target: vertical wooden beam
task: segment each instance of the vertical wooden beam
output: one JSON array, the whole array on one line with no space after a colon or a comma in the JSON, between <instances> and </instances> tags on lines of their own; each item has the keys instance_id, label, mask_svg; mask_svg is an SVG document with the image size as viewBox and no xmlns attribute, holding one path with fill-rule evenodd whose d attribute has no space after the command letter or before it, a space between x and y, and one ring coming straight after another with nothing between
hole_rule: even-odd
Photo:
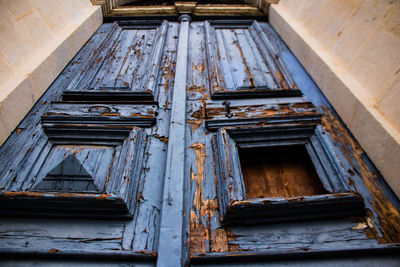
<instances>
[{"instance_id":1,"label":"vertical wooden beam","mask_svg":"<svg viewBox=\"0 0 400 267\"><path fill-rule=\"evenodd\" d=\"M163 200L161 215L160 231L158 252L157 267L178 266L183 266L183 245L184 247L183 232L184 186L185 148L186 98L187 69L188 43L190 16L183 14L180 18L180 29L174 85L171 119L170 125L166 167L164 183Z\"/></svg>"}]
</instances>

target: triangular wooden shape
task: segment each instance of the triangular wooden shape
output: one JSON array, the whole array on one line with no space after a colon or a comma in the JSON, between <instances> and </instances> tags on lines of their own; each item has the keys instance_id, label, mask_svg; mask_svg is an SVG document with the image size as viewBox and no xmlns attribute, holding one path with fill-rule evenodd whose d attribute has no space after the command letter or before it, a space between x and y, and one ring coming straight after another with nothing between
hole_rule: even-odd
<instances>
[{"instance_id":1,"label":"triangular wooden shape","mask_svg":"<svg viewBox=\"0 0 400 267\"><path fill-rule=\"evenodd\" d=\"M79 160L75 158L75 156L71 154L62 161L48 173L44 179L34 188L38 191L65 192L101 192L94 183L94 179L93 178L84 167Z\"/></svg>"}]
</instances>

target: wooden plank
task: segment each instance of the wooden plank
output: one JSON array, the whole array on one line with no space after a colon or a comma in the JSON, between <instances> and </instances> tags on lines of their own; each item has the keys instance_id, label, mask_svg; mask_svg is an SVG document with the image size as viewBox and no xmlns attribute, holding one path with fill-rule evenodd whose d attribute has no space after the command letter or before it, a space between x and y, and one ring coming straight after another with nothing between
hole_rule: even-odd
<instances>
[{"instance_id":1,"label":"wooden plank","mask_svg":"<svg viewBox=\"0 0 400 267\"><path fill-rule=\"evenodd\" d=\"M75 250L71 249L61 250L54 249L49 251L49 250L12 249L0 248L0 258L6 257L12 261L18 262L18 259L27 259L24 266L35 265L37 261L37 258L43 259L47 259L47 261L43 261L44 266L49 263L48 259L55 260L63 260L63 263L59 262L65 266L65 261L68 260L70 265L70 260L78 260L80 261L75 263L82 265L82 260L98 261L102 260L102 263L93 263L97 266L102 266L101 264L107 261L106 266L121 266L126 266L126 263L115 264L111 261L119 262L117 261L129 261L131 265L133 261L140 265L134 265L137 266L155 266L153 265L141 265L144 262L155 262L157 256L157 252L145 252L117 251L103 252L95 251L91 252L83 250ZM4 262L2 258L2 266ZM35 262L32 261L35 257Z\"/></svg>"},{"instance_id":2,"label":"wooden plank","mask_svg":"<svg viewBox=\"0 0 400 267\"><path fill-rule=\"evenodd\" d=\"M296 99L292 98L285 103L277 101L275 102L270 101L270 103L264 100L264 103L257 102L256 100L249 101L229 100L229 118L227 115L227 110L222 101L208 101L206 109L207 113L206 125L208 129L213 130L223 127L255 126L270 125L282 123L318 123L320 120L320 114L317 112L315 107L309 102L304 102L301 98Z\"/></svg>"},{"instance_id":3,"label":"wooden plank","mask_svg":"<svg viewBox=\"0 0 400 267\"><path fill-rule=\"evenodd\" d=\"M146 127L152 126L156 121L155 117L156 109L155 105L139 105L135 106L126 104L87 104L63 102L57 103L52 103L51 108L41 117L43 129L51 141L55 144L67 144L73 140L73 142L83 144L88 141L92 144L110 144L117 145L123 141L129 134L132 129L137 126Z\"/></svg>"},{"instance_id":4,"label":"wooden plank","mask_svg":"<svg viewBox=\"0 0 400 267\"><path fill-rule=\"evenodd\" d=\"M146 45L153 37L155 30L153 29L141 31L139 30L122 30L117 42L113 50L107 57L95 76L91 85L92 90L107 90L118 91L125 90L129 91L132 86L131 84L134 80L134 77L137 73L141 55L146 52Z\"/></svg>"},{"instance_id":5,"label":"wooden plank","mask_svg":"<svg viewBox=\"0 0 400 267\"><path fill-rule=\"evenodd\" d=\"M202 22L192 23L193 43L188 62L192 64L192 70L189 74L188 89L188 121L187 131L189 147L186 154L187 162L187 177L191 177L191 198L189 228L190 226L189 244L191 253L206 252L236 251L247 248L249 254L253 249L250 245L259 232L270 227L277 231L281 224L275 224L251 226L254 231L253 235L238 231L233 227L223 227L220 223L219 205L214 204L219 199L215 197L216 192L222 189L216 188L218 184L213 183L215 174L209 173L215 170L218 174L218 157L210 157L210 141L213 137L213 133L202 128L204 120L208 115L208 109L220 109L210 118L220 118L230 127L241 126L240 121L235 125L234 119L225 116L226 110L223 101L209 100L207 79L209 75L206 71L209 66L204 67L203 62L207 60L200 52L203 46L199 35L206 35L206 28L199 30ZM233 110L244 106L271 105L302 103L309 102L303 98L287 97L288 98L260 99L236 99L230 101ZM303 129L297 133L292 132L290 136L301 135L307 139L315 128L315 124L321 119L317 116L308 120L304 117L304 124L311 126L307 129ZM268 114L261 115L264 110L260 106L260 109L255 108L247 113L243 112L244 117L251 119L252 115L258 116L258 110L260 118L271 117L275 114L273 110ZM257 240L256 246L261 250L269 247L270 236L266 235ZM272 119L270 123L293 123L296 119L287 117L286 120ZM350 237L359 239L358 244L367 238L362 232L358 232ZM340 244L340 237L335 237L321 229L321 235L325 235ZM312 221L301 226L305 229L314 226L320 222ZM301 228L297 228L291 237L300 236L302 232ZM290 231L293 225L284 225L282 231ZM357 224L348 223L348 233L352 232L351 227ZM254 133L254 129L247 126L248 133ZM289 247L296 245L288 240ZM216 129L224 127L221 123ZM279 113L281 109L277 108L275 112ZM206 101L207 109L203 109ZM241 242L234 241L241 238ZM317 247L323 245L318 242ZM232 21L227 24L232 26ZM341 220L335 220L336 224ZM206 41L207 46L207 38L203 37Z\"/></svg>"},{"instance_id":6,"label":"wooden plank","mask_svg":"<svg viewBox=\"0 0 400 267\"><path fill-rule=\"evenodd\" d=\"M282 62L275 56L273 48L265 35L261 36L256 31L259 29L258 24L240 23L225 21L220 23L213 21L209 23L205 23L207 46L208 62L210 70L210 81L213 99L255 98L256 97L300 96L301 92L294 83Z\"/></svg>"},{"instance_id":7,"label":"wooden plank","mask_svg":"<svg viewBox=\"0 0 400 267\"><path fill-rule=\"evenodd\" d=\"M230 232L229 244L230 250L238 252L241 250L257 252L267 252L276 250L287 251L294 250L301 251L319 249L351 248L370 247L380 247L375 239L368 238L364 233L370 229L366 220L360 218L348 217L335 217L337 218L308 220L287 222L270 223L254 225L228 227Z\"/></svg>"},{"instance_id":8,"label":"wooden plank","mask_svg":"<svg viewBox=\"0 0 400 267\"><path fill-rule=\"evenodd\" d=\"M256 88L260 88L265 87L273 89L277 89L276 83L273 79L273 74L269 67L270 62L263 60L262 55L257 47L255 42L248 29L243 29L238 37L240 37L239 41L243 40L239 43L243 43L244 48L248 46L248 49L243 49L243 54L250 59L249 64L250 64L249 69L254 79Z\"/></svg>"},{"instance_id":9,"label":"wooden plank","mask_svg":"<svg viewBox=\"0 0 400 267\"><path fill-rule=\"evenodd\" d=\"M225 129L220 129L216 136L215 144L217 160L219 171L216 175L217 188L220 214L223 218L225 217L226 209L233 201L238 201L246 199L245 190L240 165L240 161L237 147L235 141L231 139Z\"/></svg>"},{"instance_id":10,"label":"wooden plank","mask_svg":"<svg viewBox=\"0 0 400 267\"><path fill-rule=\"evenodd\" d=\"M186 94L187 72L187 64L188 44L190 17L184 14L180 19L180 27L175 79L173 92L171 117L169 133L169 139L166 164L161 219L160 230L157 265L158 267L175 265L174 266L184 265L183 260L183 248L184 244L183 235L183 214L184 200L183 193L185 174L185 160L186 140L185 136L186 112Z\"/></svg>"},{"instance_id":11,"label":"wooden plank","mask_svg":"<svg viewBox=\"0 0 400 267\"><path fill-rule=\"evenodd\" d=\"M268 35L266 35L264 31L262 31L260 24L256 21L254 21L251 27L252 27L256 30L255 31L260 38L263 44L269 51L269 52L274 59L276 63L277 67L281 73L276 73L278 77L279 80L283 80L284 81L280 83L284 86L284 88L292 89L296 89L298 88L292 77L290 72L288 70L286 65L282 59L280 59L278 51Z\"/></svg>"},{"instance_id":12,"label":"wooden plank","mask_svg":"<svg viewBox=\"0 0 400 267\"><path fill-rule=\"evenodd\" d=\"M280 146L278 147L256 148L239 150L239 156L241 161L241 165L246 191L246 199L273 197L285 197L304 196L319 195L325 192L304 147L300 146Z\"/></svg>"},{"instance_id":13,"label":"wooden plank","mask_svg":"<svg viewBox=\"0 0 400 267\"><path fill-rule=\"evenodd\" d=\"M191 263L195 266L199 266L203 264L207 264L207 266L213 266L212 263L241 263L242 266L265 266L264 264L278 261L282 264L288 263L286 264L293 266L302 266L302 260L306 259L310 259L306 265L309 266L319 266L322 262L319 260L325 258L325 265L335 264L335 259L342 263L340 265L349 263L349 259L355 259L354 264L362 263L363 266L373 266L385 259L389 259L389 263L395 263L399 258L399 254L400 248L395 245L389 245L379 248L371 248L367 247L363 248L351 248L315 250L305 250L301 251L295 250L287 250L283 252L279 250L274 250L266 252L256 252L250 253L246 252L224 253L195 254L191 256ZM373 263L369 265L372 257ZM288 262L288 260L296 260L292 262ZM220 264L219 264L216 266L225 266ZM257 263L249 263L251 262L259 262Z\"/></svg>"},{"instance_id":14,"label":"wooden plank","mask_svg":"<svg viewBox=\"0 0 400 267\"><path fill-rule=\"evenodd\" d=\"M121 33L121 29L115 21L112 25L106 36L104 36L102 40L100 40L96 49L92 49L92 53L89 55L85 64L80 65L80 70L71 82L67 86L64 90L66 92L70 91L71 93L77 91L85 90L89 89L90 84L93 80L94 76L97 72L106 58L113 45L115 44L116 40Z\"/></svg>"},{"instance_id":15,"label":"wooden plank","mask_svg":"<svg viewBox=\"0 0 400 267\"><path fill-rule=\"evenodd\" d=\"M20 218L2 217L0 228L0 251L4 249L25 251L23 250L34 251L46 251L51 254L50 248L55 251L74 250L88 253L101 251L106 252L117 252L121 250L121 238L124 231L124 227L125 221L109 220L60 219L44 218Z\"/></svg>"},{"instance_id":16,"label":"wooden plank","mask_svg":"<svg viewBox=\"0 0 400 267\"><path fill-rule=\"evenodd\" d=\"M154 118L156 107L155 105L138 105L132 106L132 104L107 104L99 103L95 104L85 103L58 102L52 103L51 107L42 117L42 121L49 120L54 117L58 118L76 120L81 119L81 120L93 118L103 118L110 121L115 120L133 120L136 118Z\"/></svg>"},{"instance_id":17,"label":"wooden plank","mask_svg":"<svg viewBox=\"0 0 400 267\"><path fill-rule=\"evenodd\" d=\"M103 213L98 213L99 217L94 216L96 212L93 207L88 207L94 210L92 214L92 220L82 220L87 215L87 211L79 214L78 218L57 219L54 210L43 216L45 220L32 217L23 219L3 216L0 225L2 234L0 247L12 249L26 249L34 252L42 249L49 254L53 251L73 249L89 252L102 251L101 253L114 252L125 250L131 251L135 249L130 246L134 237L130 233L135 226L137 214L132 214L133 220L126 222L127 216L115 215L114 220L104 219ZM71 81L86 66L87 60L98 47L100 43L110 31L111 24L103 24L76 56L38 102L1 149L0 160L2 176L8 179L2 179L2 192L9 184L13 184L12 190L18 191L22 187L26 188L33 184L36 176L33 174L39 172L41 165L34 162L44 162L53 146L48 140L42 128L40 117L48 110L51 102L60 103L62 92ZM150 252L156 250L153 240L157 238L157 231L149 228L149 242L143 242L139 238L135 243L139 250ZM137 110L138 114L147 109L155 109L150 105L146 107L139 105ZM133 198L127 200L137 203L136 196L140 199L141 195L134 192L131 188ZM106 209L111 206L104 201L96 199L97 203L101 202L106 205L100 208ZM164 113L158 116L154 111L153 117L169 119ZM34 209L30 209L31 215L37 217L41 215ZM93 146L100 146L90 141L86 140L84 145ZM99 194L92 197L113 198L109 195ZM126 108L128 103L134 105L139 103L134 101L123 101ZM147 216L144 209L135 211L145 217ZM96 104L114 105L106 100ZM63 201L71 200L71 195L66 194ZM91 200L81 205L86 207L91 205ZM158 222L157 217L153 218L149 216L148 220ZM108 236L115 231L119 232L118 236ZM16 231L16 236L10 229L14 227ZM107 133L112 137L114 130ZM128 160L126 164L136 165ZM138 187L142 186L141 179L138 183ZM72 104L85 104L77 101ZM12 227L4 230L5 225ZM115 145L119 145L122 141L117 141ZM95 165L98 160L89 163ZM156 175L154 179L159 179L160 175ZM161 202L154 198L154 203ZM154 157L162 156L162 152ZM49 201L41 205L45 207ZM68 217L68 213L64 213L64 217ZM156 224L153 229L159 229ZM81 135L80 139L87 138ZM73 112L72 108L67 112ZM78 234L83 238L77 238ZM107 132L104 127L102 131ZM61 235L67 236L65 239Z\"/></svg>"},{"instance_id":18,"label":"wooden plank","mask_svg":"<svg viewBox=\"0 0 400 267\"><path fill-rule=\"evenodd\" d=\"M152 25L148 23L144 27L140 28L137 24L130 25L126 22L122 23L114 23L115 33L110 35L97 50L98 52L91 56L88 67L68 86L63 95L63 100L116 101L141 100L154 100L158 95L158 88L157 84L160 64L168 26L168 22L164 21L160 26L158 21L154 21Z\"/></svg>"},{"instance_id":19,"label":"wooden plank","mask_svg":"<svg viewBox=\"0 0 400 267\"><path fill-rule=\"evenodd\" d=\"M226 214L224 218L224 224L230 225L257 224L276 222L297 221L324 218L330 218L350 216L359 216L365 214L364 206L362 200L358 195L350 193L335 194L319 195L285 198L266 198L252 199L241 201L236 201L230 204L226 209Z\"/></svg>"},{"instance_id":20,"label":"wooden plank","mask_svg":"<svg viewBox=\"0 0 400 267\"><path fill-rule=\"evenodd\" d=\"M153 127L145 129L149 137L149 143L145 153L144 164L141 181L144 183L140 186L136 221L132 221L125 229L125 234L123 240L123 245L124 249L131 249L137 251L156 251L158 246L159 238L159 232L163 192L163 183L165 175L165 170L168 142L169 144L170 108L174 84L174 78L178 43L179 27L179 23L169 22L165 46L163 49L163 59L159 68L160 74L157 76L160 77L159 86L159 94L158 103L159 107L156 114L157 122Z\"/></svg>"},{"instance_id":21,"label":"wooden plank","mask_svg":"<svg viewBox=\"0 0 400 267\"><path fill-rule=\"evenodd\" d=\"M188 193L187 201L185 212L188 216L185 216L188 227L188 249L187 253L191 253L211 251L219 251L224 244L221 242L211 242L218 233L219 222L218 211L218 202L215 184L215 175L214 164L215 160L212 143L212 139L204 125L205 99L209 93L209 85L207 67L207 57L204 52L206 44L204 37L204 22L192 22L191 24L188 61L189 66L193 66L188 73L187 104L187 124L186 128L187 144L185 168L185 177L190 177L185 189Z\"/></svg>"}]
</instances>

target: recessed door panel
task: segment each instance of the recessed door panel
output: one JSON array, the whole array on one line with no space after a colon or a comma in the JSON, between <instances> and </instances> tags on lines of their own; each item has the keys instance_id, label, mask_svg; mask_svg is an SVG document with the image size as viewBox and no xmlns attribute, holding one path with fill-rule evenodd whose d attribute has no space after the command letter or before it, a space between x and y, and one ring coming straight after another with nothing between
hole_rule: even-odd
<instances>
[{"instance_id":1,"label":"recessed door panel","mask_svg":"<svg viewBox=\"0 0 400 267\"><path fill-rule=\"evenodd\" d=\"M115 23L111 26L108 34L101 42L98 47L88 60L90 63L83 67L81 72L68 86L63 94L63 100L70 100L109 101L148 100L155 100L158 95L158 75L162 58L163 50L169 22L165 22L151 25L144 25L139 22L123 22Z\"/></svg>"},{"instance_id":2,"label":"recessed door panel","mask_svg":"<svg viewBox=\"0 0 400 267\"><path fill-rule=\"evenodd\" d=\"M290 96L302 95L296 85L276 54L273 46L267 35L261 29L257 21L252 21L237 23L225 23L209 21L204 23L207 46L207 52L209 68L210 85L213 99L242 98Z\"/></svg>"}]
</instances>

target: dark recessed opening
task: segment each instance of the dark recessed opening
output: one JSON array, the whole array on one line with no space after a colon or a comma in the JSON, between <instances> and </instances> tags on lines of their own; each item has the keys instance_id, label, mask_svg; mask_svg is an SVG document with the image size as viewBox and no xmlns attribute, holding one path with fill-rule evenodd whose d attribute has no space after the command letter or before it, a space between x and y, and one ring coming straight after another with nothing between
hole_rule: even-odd
<instances>
[{"instance_id":1,"label":"dark recessed opening","mask_svg":"<svg viewBox=\"0 0 400 267\"><path fill-rule=\"evenodd\" d=\"M310 158L304 146L298 145L294 146L282 146L254 148L239 149L239 154L247 199L262 198L284 197L307 196L324 194L326 193L312 163Z\"/></svg>"}]
</instances>

